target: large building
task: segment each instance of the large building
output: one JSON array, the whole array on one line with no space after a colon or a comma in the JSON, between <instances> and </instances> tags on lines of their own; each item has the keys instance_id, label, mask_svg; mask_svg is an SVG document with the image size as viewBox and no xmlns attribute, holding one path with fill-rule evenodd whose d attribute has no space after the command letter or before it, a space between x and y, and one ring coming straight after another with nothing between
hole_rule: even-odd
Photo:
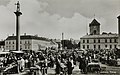
<instances>
[{"instance_id":1,"label":"large building","mask_svg":"<svg viewBox=\"0 0 120 75\"><path fill-rule=\"evenodd\" d=\"M103 32L104 33L100 34L100 24L96 19L92 19L94 20L89 24L89 27L90 33L80 38L80 48L83 49L92 49L96 50L101 49L113 49L117 48L118 42L118 34L114 34L110 32L111 33L107 33Z\"/></svg>"},{"instance_id":2,"label":"large building","mask_svg":"<svg viewBox=\"0 0 120 75\"><path fill-rule=\"evenodd\" d=\"M23 50L38 50L42 49L51 48L52 47L53 48L57 48L58 46L58 44L49 39L41 37L30 35L25 35L27 34L20 36L20 49ZM5 50L16 50L16 36L12 35L14 36L8 36L6 40L5 41Z\"/></svg>"}]
</instances>

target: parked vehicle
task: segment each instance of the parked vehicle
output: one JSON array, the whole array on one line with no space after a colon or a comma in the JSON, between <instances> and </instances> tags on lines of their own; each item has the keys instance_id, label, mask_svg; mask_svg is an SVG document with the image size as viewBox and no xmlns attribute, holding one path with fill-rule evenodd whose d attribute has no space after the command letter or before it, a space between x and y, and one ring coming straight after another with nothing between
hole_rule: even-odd
<instances>
[{"instance_id":1,"label":"parked vehicle","mask_svg":"<svg viewBox=\"0 0 120 75\"><path fill-rule=\"evenodd\" d=\"M91 62L93 63L88 63L87 70L89 72L100 72L101 68L99 63L95 63Z\"/></svg>"},{"instance_id":2,"label":"parked vehicle","mask_svg":"<svg viewBox=\"0 0 120 75\"><path fill-rule=\"evenodd\" d=\"M11 51L12 55L14 55L18 58L23 56L24 52L22 51Z\"/></svg>"},{"instance_id":3,"label":"parked vehicle","mask_svg":"<svg viewBox=\"0 0 120 75\"><path fill-rule=\"evenodd\" d=\"M0 61L3 61L5 56L10 54L10 52L0 52Z\"/></svg>"},{"instance_id":4,"label":"parked vehicle","mask_svg":"<svg viewBox=\"0 0 120 75\"><path fill-rule=\"evenodd\" d=\"M93 59L91 63L88 63L87 70L89 72L100 72L101 68L100 64L98 60L99 59Z\"/></svg>"}]
</instances>

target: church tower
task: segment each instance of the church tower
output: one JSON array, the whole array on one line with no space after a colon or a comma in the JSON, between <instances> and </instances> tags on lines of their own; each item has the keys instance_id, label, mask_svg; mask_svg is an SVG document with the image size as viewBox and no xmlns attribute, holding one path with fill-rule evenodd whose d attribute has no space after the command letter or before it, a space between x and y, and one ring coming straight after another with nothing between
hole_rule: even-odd
<instances>
[{"instance_id":1,"label":"church tower","mask_svg":"<svg viewBox=\"0 0 120 75\"><path fill-rule=\"evenodd\" d=\"M91 35L99 35L100 33L100 24L96 19L92 19L94 20L89 24L90 34Z\"/></svg>"}]
</instances>

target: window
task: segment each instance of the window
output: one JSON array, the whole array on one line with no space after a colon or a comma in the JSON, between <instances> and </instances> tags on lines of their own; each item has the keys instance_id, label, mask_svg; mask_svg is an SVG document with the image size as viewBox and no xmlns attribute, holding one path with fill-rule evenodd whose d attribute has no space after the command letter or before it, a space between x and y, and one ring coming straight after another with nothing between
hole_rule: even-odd
<instances>
[{"instance_id":1,"label":"window","mask_svg":"<svg viewBox=\"0 0 120 75\"><path fill-rule=\"evenodd\" d=\"M112 39L110 39L110 43L112 43Z\"/></svg>"},{"instance_id":2,"label":"window","mask_svg":"<svg viewBox=\"0 0 120 75\"><path fill-rule=\"evenodd\" d=\"M30 49L30 46L28 46L28 49Z\"/></svg>"},{"instance_id":3,"label":"window","mask_svg":"<svg viewBox=\"0 0 120 75\"><path fill-rule=\"evenodd\" d=\"M105 48L107 48L107 45L105 45Z\"/></svg>"},{"instance_id":4,"label":"window","mask_svg":"<svg viewBox=\"0 0 120 75\"><path fill-rule=\"evenodd\" d=\"M8 42L5 43L8 44Z\"/></svg>"},{"instance_id":5,"label":"window","mask_svg":"<svg viewBox=\"0 0 120 75\"><path fill-rule=\"evenodd\" d=\"M8 43L11 44L11 42Z\"/></svg>"},{"instance_id":6,"label":"window","mask_svg":"<svg viewBox=\"0 0 120 75\"><path fill-rule=\"evenodd\" d=\"M11 46L9 46L9 51L11 48Z\"/></svg>"},{"instance_id":7,"label":"window","mask_svg":"<svg viewBox=\"0 0 120 75\"><path fill-rule=\"evenodd\" d=\"M29 44L30 44L29 40L28 43Z\"/></svg>"},{"instance_id":8,"label":"window","mask_svg":"<svg viewBox=\"0 0 120 75\"><path fill-rule=\"evenodd\" d=\"M112 45L110 45L110 50L112 47Z\"/></svg>"},{"instance_id":9,"label":"window","mask_svg":"<svg viewBox=\"0 0 120 75\"><path fill-rule=\"evenodd\" d=\"M25 44L25 49L27 49L27 46Z\"/></svg>"},{"instance_id":10,"label":"window","mask_svg":"<svg viewBox=\"0 0 120 75\"><path fill-rule=\"evenodd\" d=\"M105 39L105 43L107 43L107 39Z\"/></svg>"},{"instance_id":11,"label":"window","mask_svg":"<svg viewBox=\"0 0 120 75\"><path fill-rule=\"evenodd\" d=\"M96 45L94 45L94 50L96 47Z\"/></svg>"},{"instance_id":12,"label":"window","mask_svg":"<svg viewBox=\"0 0 120 75\"><path fill-rule=\"evenodd\" d=\"M14 45L14 40L13 43Z\"/></svg>"},{"instance_id":13,"label":"window","mask_svg":"<svg viewBox=\"0 0 120 75\"><path fill-rule=\"evenodd\" d=\"M83 49L85 49L85 45L83 45Z\"/></svg>"},{"instance_id":14,"label":"window","mask_svg":"<svg viewBox=\"0 0 120 75\"><path fill-rule=\"evenodd\" d=\"M98 39L98 43L100 43L100 39Z\"/></svg>"},{"instance_id":15,"label":"window","mask_svg":"<svg viewBox=\"0 0 120 75\"><path fill-rule=\"evenodd\" d=\"M100 49L100 45L98 45L98 49Z\"/></svg>"},{"instance_id":16,"label":"window","mask_svg":"<svg viewBox=\"0 0 120 75\"><path fill-rule=\"evenodd\" d=\"M94 34L98 33L96 32L98 31L94 30Z\"/></svg>"},{"instance_id":17,"label":"window","mask_svg":"<svg viewBox=\"0 0 120 75\"><path fill-rule=\"evenodd\" d=\"M20 41L20 44L22 44L22 41Z\"/></svg>"},{"instance_id":18,"label":"window","mask_svg":"<svg viewBox=\"0 0 120 75\"><path fill-rule=\"evenodd\" d=\"M87 45L87 49L89 49L89 45Z\"/></svg>"},{"instance_id":19,"label":"window","mask_svg":"<svg viewBox=\"0 0 120 75\"><path fill-rule=\"evenodd\" d=\"M114 48L117 48L117 45L114 45Z\"/></svg>"},{"instance_id":20,"label":"window","mask_svg":"<svg viewBox=\"0 0 120 75\"><path fill-rule=\"evenodd\" d=\"M25 41L25 44L27 44L27 41Z\"/></svg>"},{"instance_id":21,"label":"window","mask_svg":"<svg viewBox=\"0 0 120 75\"><path fill-rule=\"evenodd\" d=\"M22 49L22 45L20 45L20 49Z\"/></svg>"},{"instance_id":22,"label":"window","mask_svg":"<svg viewBox=\"0 0 120 75\"><path fill-rule=\"evenodd\" d=\"M85 40L83 40L83 43L85 43Z\"/></svg>"},{"instance_id":23,"label":"window","mask_svg":"<svg viewBox=\"0 0 120 75\"><path fill-rule=\"evenodd\" d=\"M14 47L13 45L13 49L14 51Z\"/></svg>"},{"instance_id":24,"label":"window","mask_svg":"<svg viewBox=\"0 0 120 75\"><path fill-rule=\"evenodd\" d=\"M87 40L87 43L89 43L89 40Z\"/></svg>"},{"instance_id":25,"label":"window","mask_svg":"<svg viewBox=\"0 0 120 75\"><path fill-rule=\"evenodd\" d=\"M7 51L8 50L8 46L6 46Z\"/></svg>"},{"instance_id":26,"label":"window","mask_svg":"<svg viewBox=\"0 0 120 75\"><path fill-rule=\"evenodd\" d=\"M94 38L94 43L96 43L96 40Z\"/></svg>"},{"instance_id":27,"label":"window","mask_svg":"<svg viewBox=\"0 0 120 75\"><path fill-rule=\"evenodd\" d=\"M114 39L114 42L117 43L117 39Z\"/></svg>"}]
</instances>

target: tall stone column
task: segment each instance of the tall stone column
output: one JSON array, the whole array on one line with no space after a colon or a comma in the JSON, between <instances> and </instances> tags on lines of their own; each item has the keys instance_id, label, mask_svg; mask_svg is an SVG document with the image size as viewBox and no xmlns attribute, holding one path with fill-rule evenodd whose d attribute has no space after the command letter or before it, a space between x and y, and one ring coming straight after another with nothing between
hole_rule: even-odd
<instances>
[{"instance_id":1,"label":"tall stone column","mask_svg":"<svg viewBox=\"0 0 120 75\"><path fill-rule=\"evenodd\" d=\"M20 15L22 15L22 13L20 11L20 7L19 0L16 5L17 5L17 9L16 12L14 12L16 16L16 50L18 50L19 52L20 48L20 32L19 19Z\"/></svg>"},{"instance_id":2,"label":"tall stone column","mask_svg":"<svg viewBox=\"0 0 120 75\"><path fill-rule=\"evenodd\" d=\"M118 18L118 47L116 48L120 49L120 16L116 17Z\"/></svg>"},{"instance_id":3,"label":"tall stone column","mask_svg":"<svg viewBox=\"0 0 120 75\"><path fill-rule=\"evenodd\" d=\"M62 51L64 48L64 33L62 33Z\"/></svg>"}]
</instances>

